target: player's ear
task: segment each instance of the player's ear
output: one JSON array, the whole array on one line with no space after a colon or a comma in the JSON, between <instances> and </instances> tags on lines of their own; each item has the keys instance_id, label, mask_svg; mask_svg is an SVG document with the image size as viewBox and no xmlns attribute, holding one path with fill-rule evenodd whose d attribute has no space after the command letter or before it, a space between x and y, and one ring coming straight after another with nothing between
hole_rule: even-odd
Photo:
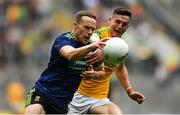
<instances>
[{"instance_id":1,"label":"player's ear","mask_svg":"<svg viewBox=\"0 0 180 115\"><path fill-rule=\"evenodd\" d=\"M126 31L129 27L129 23L126 28Z\"/></svg>"},{"instance_id":2,"label":"player's ear","mask_svg":"<svg viewBox=\"0 0 180 115\"><path fill-rule=\"evenodd\" d=\"M74 21L73 23L73 27L76 28L77 26L77 22Z\"/></svg>"},{"instance_id":3,"label":"player's ear","mask_svg":"<svg viewBox=\"0 0 180 115\"><path fill-rule=\"evenodd\" d=\"M126 28L128 29L129 28L129 24L128 23Z\"/></svg>"},{"instance_id":4,"label":"player's ear","mask_svg":"<svg viewBox=\"0 0 180 115\"><path fill-rule=\"evenodd\" d=\"M112 17L111 15L108 19L108 24L111 22L112 18Z\"/></svg>"}]
</instances>

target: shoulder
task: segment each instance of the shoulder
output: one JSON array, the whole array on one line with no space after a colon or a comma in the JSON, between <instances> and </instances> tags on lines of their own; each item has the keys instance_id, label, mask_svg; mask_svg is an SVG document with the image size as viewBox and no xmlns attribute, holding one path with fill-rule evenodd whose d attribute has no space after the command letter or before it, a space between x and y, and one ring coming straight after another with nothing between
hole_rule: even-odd
<instances>
[{"instance_id":1,"label":"shoulder","mask_svg":"<svg viewBox=\"0 0 180 115\"><path fill-rule=\"evenodd\" d=\"M72 32L66 32L60 35L56 36L52 47L54 47L51 49L55 49L59 51L63 46L68 45L73 45L74 44L73 40L75 39L71 39L71 34L70 33Z\"/></svg>"},{"instance_id":2,"label":"shoulder","mask_svg":"<svg viewBox=\"0 0 180 115\"><path fill-rule=\"evenodd\" d=\"M62 34L56 36L56 39L70 39L72 34L71 32L66 32Z\"/></svg>"},{"instance_id":3,"label":"shoulder","mask_svg":"<svg viewBox=\"0 0 180 115\"><path fill-rule=\"evenodd\" d=\"M73 36L72 33L73 32L66 32L62 34L55 37L55 42L69 41L71 40Z\"/></svg>"},{"instance_id":4,"label":"shoulder","mask_svg":"<svg viewBox=\"0 0 180 115\"><path fill-rule=\"evenodd\" d=\"M112 36L110 34L109 28L107 27L101 27L101 28L96 30L96 32L100 38L104 38Z\"/></svg>"},{"instance_id":5,"label":"shoulder","mask_svg":"<svg viewBox=\"0 0 180 115\"><path fill-rule=\"evenodd\" d=\"M109 31L109 28L107 27L102 27L98 29L95 31L98 33L106 32Z\"/></svg>"}]
</instances>

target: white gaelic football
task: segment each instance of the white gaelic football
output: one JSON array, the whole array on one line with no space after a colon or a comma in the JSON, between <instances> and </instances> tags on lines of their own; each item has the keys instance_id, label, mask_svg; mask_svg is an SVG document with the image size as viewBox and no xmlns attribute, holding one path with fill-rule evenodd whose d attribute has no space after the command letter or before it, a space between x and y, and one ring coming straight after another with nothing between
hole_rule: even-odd
<instances>
[{"instance_id":1,"label":"white gaelic football","mask_svg":"<svg viewBox=\"0 0 180 115\"><path fill-rule=\"evenodd\" d=\"M109 66L110 67L116 67L121 64L122 64L122 63L128 55L128 45L122 38L116 37L112 37L114 38L110 38L107 42L106 40L106 44L103 49L104 57L104 61L105 65Z\"/></svg>"}]
</instances>

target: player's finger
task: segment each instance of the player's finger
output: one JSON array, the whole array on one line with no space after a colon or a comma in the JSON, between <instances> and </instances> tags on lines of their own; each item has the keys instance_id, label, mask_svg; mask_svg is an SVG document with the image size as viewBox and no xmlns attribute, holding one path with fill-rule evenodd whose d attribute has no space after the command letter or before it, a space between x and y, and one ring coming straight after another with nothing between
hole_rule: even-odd
<instances>
[{"instance_id":1,"label":"player's finger","mask_svg":"<svg viewBox=\"0 0 180 115\"><path fill-rule=\"evenodd\" d=\"M89 63L98 59L98 57L93 57L87 60L85 61L88 63Z\"/></svg>"},{"instance_id":2,"label":"player's finger","mask_svg":"<svg viewBox=\"0 0 180 115\"><path fill-rule=\"evenodd\" d=\"M138 98L137 102L139 103L137 104L143 104L141 103L145 100L144 99L140 99Z\"/></svg>"},{"instance_id":3,"label":"player's finger","mask_svg":"<svg viewBox=\"0 0 180 115\"><path fill-rule=\"evenodd\" d=\"M88 54L83 58L88 59L90 59L96 56L94 55L97 53L93 52Z\"/></svg>"},{"instance_id":4,"label":"player's finger","mask_svg":"<svg viewBox=\"0 0 180 115\"><path fill-rule=\"evenodd\" d=\"M105 39L100 39L101 42L105 42L110 39L108 38L103 38Z\"/></svg>"},{"instance_id":5,"label":"player's finger","mask_svg":"<svg viewBox=\"0 0 180 115\"><path fill-rule=\"evenodd\" d=\"M85 75L80 74L82 75L80 75L82 80L83 80L87 79L83 76Z\"/></svg>"},{"instance_id":6,"label":"player's finger","mask_svg":"<svg viewBox=\"0 0 180 115\"><path fill-rule=\"evenodd\" d=\"M142 104L142 101L138 101L138 104Z\"/></svg>"},{"instance_id":7,"label":"player's finger","mask_svg":"<svg viewBox=\"0 0 180 115\"><path fill-rule=\"evenodd\" d=\"M93 65L89 65L88 70L91 71L93 70Z\"/></svg>"},{"instance_id":8,"label":"player's finger","mask_svg":"<svg viewBox=\"0 0 180 115\"><path fill-rule=\"evenodd\" d=\"M95 57L86 61L87 64L92 65L100 61L97 59L99 58Z\"/></svg>"},{"instance_id":9,"label":"player's finger","mask_svg":"<svg viewBox=\"0 0 180 115\"><path fill-rule=\"evenodd\" d=\"M87 80L91 79L91 77L85 75L81 76L82 78L82 80Z\"/></svg>"},{"instance_id":10,"label":"player's finger","mask_svg":"<svg viewBox=\"0 0 180 115\"><path fill-rule=\"evenodd\" d=\"M145 96L141 95L139 95L139 99L144 100L145 100Z\"/></svg>"},{"instance_id":11,"label":"player's finger","mask_svg":"<svg viewBox=\"0 0 180 115\"><path fill-rule=\"evenodd\" d=\"M103 42L100 42L98 46L96 46L102 50L102 48L107 44Z\"/></svg>"}]
</instances>

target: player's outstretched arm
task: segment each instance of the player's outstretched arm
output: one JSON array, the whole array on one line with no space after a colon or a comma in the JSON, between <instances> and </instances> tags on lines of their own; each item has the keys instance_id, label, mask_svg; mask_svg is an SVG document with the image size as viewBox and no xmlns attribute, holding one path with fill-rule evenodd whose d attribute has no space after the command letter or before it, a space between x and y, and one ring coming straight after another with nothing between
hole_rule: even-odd
<instances>
[{"instance_id":1,"label":"player's outstretched arm","mask_svg":"<svg viewBox=\"0 0 180 115\"><path fill-rule=\"evenodd\" d=\"M130 87L126 89L126 92L131 99L137 102L139 103L137 104L141 104L145 99L145 97L140 93L135 91Z\"/></svg>"},{"instance_id":2,"label":"player's outstretched arm","mask_svg":"<svg viewBox=\"0 0 180 115\"><path fill-rule=\"evenodd\" d=\"M117 69L115 73L116 73L116 76L118 80L123 87L126 91L126 92L131 99L139 103L140 105L145 99L145 98L141 93L134 91L129 80L128 73L126 66L123 64L121 65L120 65L118 69Z\"/></svg>"},{"instance_id":3,"label":"player's outstretched arm","mask_svg":"<svg viewBox=\"0 0 180 115\"><path fill-rule=\"evenodd\" d=\"M88 53L98 48L102 49L105 45L106 40L107 41L105 38L104 40L100 40L96 42L92 43L88 45L83 46L79 48L75 48L69 45L67 45L61 48L59 52L60 54L61 55L66 58L70 61L83 57Z\"/></svg>"}]
</instances>

